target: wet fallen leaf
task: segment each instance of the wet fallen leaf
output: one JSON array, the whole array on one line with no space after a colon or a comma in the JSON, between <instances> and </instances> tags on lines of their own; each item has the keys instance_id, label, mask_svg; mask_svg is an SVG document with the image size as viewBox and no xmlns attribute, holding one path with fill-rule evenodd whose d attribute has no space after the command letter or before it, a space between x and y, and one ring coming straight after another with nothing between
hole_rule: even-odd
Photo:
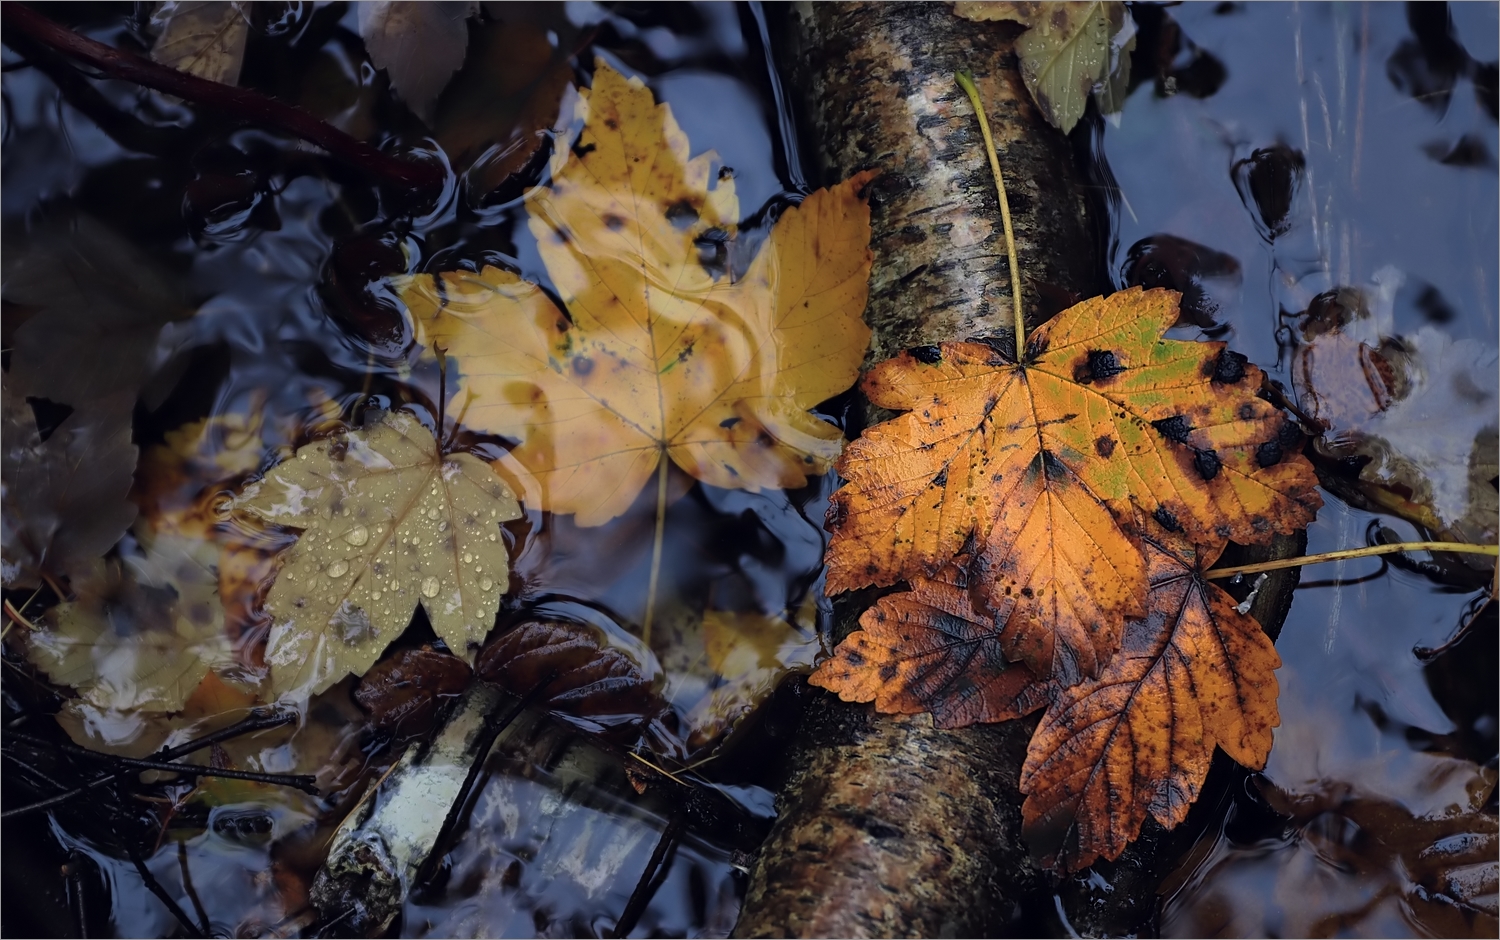
<instances>
[{"instance_id":1,"label":"wet fallen leaf","mask_svg":"<svg viewBox=\"0 0 1500 940\"><path fill-rule=\"evenodd\" d=\"M104 410L74 411L43 441L29 403L11 393L8 379L3 388L3 460L0 464L0 524L3 528L3 583L8 588L35 588L43 575L77 579L86 576L97 560L121 539L137 515L136 506L127 499L138 452L132 441L128 410L122 414Z\"/></svg>"},{"instance_id":2,"label":"wet fallen leaf","mask_svg":"<svg viewBox=\"0 0 1500 940\"><path fill-rule=\"evenodd\" d=\"M977 21L1010 20L1029 27L1014 43L1024 82L1045 118L1067 134L1083 115L1088 96L1098 84L1108 81L1107 110L1118 110L1128 79L1128 48L1112 52L1111 40L1124 29L1127 15L1124 2L991 2L987 0L960 0L953 5L957 15Z\"/></svg>"},{"instance_id":3,"label":"wet fallen leaf","mask_svg":"<svg viewBox=\"0 0 1500 940\"><path fill-rule=\"evenodd\" d=\"M468 18L479 8L475 2L413 2L409 0L362 0L358 4L358 26L373 66L386 70L397 93L419 117L430 121L432 106L452 76L464 63L468 42Z\"/></svg>"},{"instance_id":4,"label":"wet fallen leaf","mask_svg":"<svg viewBox=\"0 0 1500 940\"><path fill-rule=\"evenodd\" d=\"M603 726L648 718L661 708L655 682L628 653L611 645L603 631L589 625L559 618L526 619L507 629L483 648L475 662L475 674L519 696L538 695L537 702L547 708Z\"/></svg>"},{"instance_id":5,"label":"wet fallen leaf","mask_svg":"<svg viewBox=\"0 0 1500 940\"><path fill-rule=\"evenodd\" d=\"M1033 853L1074 872L1100 858L1116 858L1150 815L1168 829L1182 821L1200 790L1216 745L1245 767L1261 769L1270 753L1273 728L1279 725L1275 671L1281 664L1276 650L1254 619L1238 611L1234 599L1198 574L1217 557L1217 551L1197 556L1183 539L1158 533L1145 541L1150 583L1146 616L1127 625L1121 650L1097 678L1059 692L1033 735L1021 774L1023 832Z\"/></svg>"},{"instance_id":6,"label":"wet fallen leaf","mask_svg":"<svg viewBox=\"0 0 1500 940\"><path fill-rule=\"evenodd\" d=\"M857 194L868 173L818 192L784 213L742 278L728 275L728 251L739 213L730 171L713 172L714 153L689 158L689 144L666 105L658 105L640 79L627 79L600 61L592 88L579 92L576 115L584 127L572 148L560 147L552 159L552 187L534 190L528 202L531 228L566 315L535 285L497 268L413 277L399 286L422 344L442 347L462 371L450 409L469 425L519 442L498 465L531 506L576 515L579 525L595 526L623 513L665 459L714 486L750 489L796 487L828 468L841 447L840 431L807 411L852 383L871 333L861 320L870 266L868 208Z\"/></svg>"},{"instance_id":7,"label":"wet fallen leaf","mask_svg":"<svg viewBox=\"0 0 1500 940\"><path fill-rule=\"evenodd\" d=\"M88 216L73 214L51 219L29 235L22 246L5 245L3 299L34 311L16 331L8 376L13 393L89 411L98 406L128 415L134 400L176 343L174 331L162 329L171 321L190 316L178 279L129 240Z\"/></svg>"},{"instance_id":8,"label":"wet fallen leaf","mask_svg":"<svg viewBox=\"0 0 1500 940\"><path fill-rule=\"evenodd\" d=\"M1401 275L1388 269L1378 273L1376 290L1342 289L1316 298L1301 322L1302 340L1294 359L1293 381L1301 406L1325 428L1315 445L1320 454L1336 460L1359 459L1359 488L1376 506L1402 515L1441 537L1486 544L1496 541L1500 499L1497 483L1497 404L1500 400L1495 348L1473 339L1452 340L1445 332L1427 326L1404 338L1393 337L1390 304Z\"/></svg>"},{"instance_id":9,"label":"wet fallen leaf","mask_svg":"<svg viewBox=\"0 0 1500 940\"><path fill-rule=\"evenodd\" d=\"M151 59L168 66L209 80L231 85L238 83L249 33L249 4L221 0L164 0L152 15L152 24L159 31L151 51Z\"/></svg>"},{"instance_id":10,"label":"wet fallen leaf","mask_svg":"<svg viewBox=\"0 0 1500 940\"><path fill-rule=\"evenodd\" d=\"M474 33L472 54L438 102L434 125L436 134L455 171L464 174L472 193L481 194L491 191L528 165L537 152L551 139L552 128L558 123L563 97L573 79L573 68L568 49L554 47L543 24L500 10L505 19L485 23Z\"/></svg>"},{"instance_id":11,"label":"wet fallen leaf","mask_svg":"<svg viewBox=\"0 0 1500 940\"><path fill-rule=\"evenodd\" d=\"M889 714L931 713L936 727L951 728L983 722L997 722L1019 717L1046 704L1051 685L1037 682L1034 674L1022 664L1009 662L999 626L993 617L975 610L966 575L966 559L962 556L933 578L912 578L909 591L885 596L861 616L860 625L810 677L810 684L835 692L846 702L874 702L878 711Z\"/></svg>"},{"instance_id":12,"label":"wet fallen leaf","mask_svg":"<svg viewBox=\"0 0 1500 940\"><path fill-rule=\"evenodd\" d=\"M471 671L467 663L452 654L426 646L402 650L381 660L363 675L354 691L355 701L368 713L374 726L398 731L404 735L420 735L430 728L437 715L440 700L461 694L470 681Z\"/></svg>"},{"instance_id":13,"label":"wet fallen leaf","mask_svg":"<svg viewBox=\"0 0 1500 940\"><path fill-rule=\"evenodd\" d=\"M104 710L178 711L213 668L229 668L233 661L217 596L216 547L199 541L162 534L142 547L130 546L117 560L97 561L94 574L74 581L76 599L48 610L45 627L29 634L27 656L57 684L73 687L85 702Z\"/></svg>"},{"instance_id":14,"label":"wet fallen leaf","mask_svg":"<svg viewBox=\"0 0 1500 940\"><path fill-rule=\"evenodd\" d=\"M755 612L706 611L701 618L701 643L711 677L696 701L691 701L692 686L679 682L668 698L685 713L687 754L692 754L719 742L757 709L789 674L810 670L821 647L816 633L814 600L811 596L796 617L773 616Z\"/></svg>"},{"instance_id":15,"label":"wet fallen leaf","mask_svg":"<svg viewBox=\"0 0 1500 940\"><path fill-rule=\"evenodd\" d=\"M273 695L318 693L349 673L362 674L409 623L414 605L421 602L438 637L463 656L490 631L510 574L499 523L520 517L519 507L505 484L482 462L466 453L443 454L429 431L409 415L395 411L370 427L306 445L235 499L234 507L271 523L303 530L296 543L286 554L265 606L274 619L267 652Z\"/></svg>"},{"instance_id":16,"label":"wet fallen leaf","mask_svg":"<svg viewBox=\"0 0 1500 940\"><path fill-rule=\"evenodd\" d=\"M862 386L873 405L908 412L870 429L846 449L837 469L850 482L834 495L827 560L829 593L938 573L961 551L973 551L971 591L996 618L1009 659L1025 661L1038 676L1069 684L1097 673L1118 646L1125 619L1145 615L1146 573L1133 521L1141 513L1201 544L1256 543L1305 526L1320 504L1311 464L1283 444L1287 424L1279 410L1257 397L1261 371L1219 343L1180 342L1162 338L1178 316L1175 292L1130 290L1080 303L1033 333L1021 364L990 344L958 343L921 347L872 368Z\"/></svg>"}]
</instances>

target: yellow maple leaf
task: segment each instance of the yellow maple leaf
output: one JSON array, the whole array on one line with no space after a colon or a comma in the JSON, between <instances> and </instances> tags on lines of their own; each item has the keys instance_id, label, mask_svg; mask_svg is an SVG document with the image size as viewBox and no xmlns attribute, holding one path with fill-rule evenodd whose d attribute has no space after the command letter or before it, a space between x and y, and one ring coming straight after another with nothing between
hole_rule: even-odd
<instances>
[{"instance_id":1,"label":"yellow maple leaf","mask_svg":"<svg viewBox=\"0 0 1500 940\"><path fill-rule=\"evenodd\" d=\"M731 277L728 256L739 208L729 170L713 173L714 153L691 157L687 137L639 79L627 79L600 61L592 88L579 91L575 115L583 127L573 147L559 147L551 162L552 185L529 194L530 226L566 316L538 286L500 269L415 276L398 285L421 344L442 348L462 372L450 410L469 425L519 442L497 466L531 506L575 515L580 526L598 525L623 513L655 472L665 479L666 457L699 480L728 489L791 488L830 468L841 447L842 433L807 410L853 384L871 333L862 320L870 265L868 208L857 194L871 173L815 193L784 213L742 277Z\"/></svg>"}]
</instances>

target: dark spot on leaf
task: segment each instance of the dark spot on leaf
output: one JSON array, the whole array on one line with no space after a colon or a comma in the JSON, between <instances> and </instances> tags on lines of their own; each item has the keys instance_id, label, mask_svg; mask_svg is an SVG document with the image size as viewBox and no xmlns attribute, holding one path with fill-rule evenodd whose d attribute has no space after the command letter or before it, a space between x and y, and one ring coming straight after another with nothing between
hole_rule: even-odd
<instances>
[{"instance_id":1,"label":"dark spot on leaf","mask_svg":"<svg viewBox=\"0 0 1500 940\"><path fill-rule=\"evenodd\" d=\"M898 673L898 669L893 664L884 664L879 669L879 674L882 680L887 682L895 678Z\"/></svg>"},{"instance_id":2,"label":"dark spot on leaf","mask_svg":"<svg viewBox=\"0 0 1500 940\"><path fill-rule=\"evenodd\" d=\"M719 423L719 427L727 429L732 428L743 420L738 416L732 416L725 419Z\"/></svg>"},{"instance_id":3,"label":"dark spot on leaf","mask_svg":"<svg viewBox=\"0 0 1500 940\"><path fill-rule=\"evenodd\" d=\"M866 661L863 655L852 649L846 649L845 654L846 658L850 665L857 667L863 666Z\"/></svg>"},{"instance_id":4,"label":"dark spot on leaf","mask_svg":"<svg viewBox=\"0 0 1500 940\"><path fill-rule=\"evenodd\" d=\"M932 479L932 486L939 487L945 486L948 480L947 470L944 468Z\"/></svg>"},{"instance_id":5,"label":"dark spot on leaf","mask_svg":"<svg viewBox=\"0 0 1500 940\"><path fill-rule=\"evenodd\" d=\"M920 362L927 364L936 364L942 360L942 352L939 346L932 345L925 345L912 348L909 353Z\"/></svg>"},{"instance_id":6,"label":"dark spot on leaf","mask_svg":"<svg viewBox=\"0 0 1500 940\"><path fill-rule=\"evenodd\" d=\"M1246 374L1247 357L1226 348L1219 355L1214 362L1212 377L1213 381L1219 383L1233 384L1242 380Z\"/></svg>"},{"instance_id":7,"label":"dark spot on leaf","mask_svg":"<svg viewBox=\"0 0 1500 940\"><path fill-rule=\"evenodd\" d=\"M1114 439L1107 435L1102 435L1095 440L1095 449L1097 454L1102 458L1109 458L1112 454L1116 446Z\"/></svg>"},{"instance_id":8,"label":"dark spot on leaf","mask_svg":"<svg viewBox=\"0 0 1500 940\"><path fill-rule=\"evenodd\" d=\"M618 231L625 227L626 222L624 218L614 214L604 214L603 220L607 228L613 231Z\"/></svg>"},{"instance_id":9,"label":"dark spot on leaf","mask_svg":"<svg viewBox=\"0 0 1500 940\"><path fill-rule=\"evenodd\" d=\"M571 149L573 154L581 159L585 157L597 149L595 144L591 143L584 144L580 142L575 144Z\"/></svg>"},{"instance_id":10,"label":"dark spot on leaf","mask_svg":"<svg viewBox=\"0 0 1500 940\"><path fill-rule=\"evenodd\" d=\"M1158 507L1153 513L1153 518L1165 529L1170 532L1181 532L1182 528L1176 516L1164 507Z\"/></svg>"},{"instance_id":11,"label":"dark spot on leaf","mask_svg":"<svg viewBox=\"0 0 1500 940\"><path fill-rule=\"evenodd\" d=\"M1035 597L1033 590L1029 586L1020 588L1020 594L1029 599Z\"/></svg>"},{"instance_id":12,"label":"dark spot on leaf","mask_svg":"<svg viewBox=\"0 0 1500 940\"><path fill-rule=\"evenodd\" d=\"M1211 480L1216 477L1223 465L1215 450L1196 450L1193 463L1195 469L1204 480Z\"/></svg>"},{"instance_id":13,"label":"dark spot on leaf","mask_svg":"<svg viewBox=\"0 0 1500 940\"><path fill-rule=\"evenodd\" d=\"M1300 444L1302 435L1299 427L1293 421L1285 421L1278 432L1278 438L1284 449L1294 449Z\"/></svg>"},{"instance_id":14,"label":"dark spot on leaf","mask_svg":"<svg viewBox=\"0 0 1500 940\"><path fill-rule=\"evenodd\" d=\"M1238 417L1242 420L1249 421L1254 419L1256 415L1256 410L1254 404L1250 402L1243 402L1238 410Z\"/></svg>"},{"instance_id":15,"label":"dark spot on leaf","mask_svg":"<svg viewBox=\"0 0 1500 940\"><path fill-rule=\"evenodd\" d=\"M1075 373L1075 380L1082 384L1089 384L1093 382L1106 380L1123 372L1124 368L1113 351L1089 350L1085 362Z\"/></svg>"},{"instance_id":16,"label":"dark spot on leaf","mask_svg":"<svg viewBox=\"0 0 1500 940\"><path fill-rule=\"evenodd\" d=\"M697 208L688 200L684 199L671 204L666 210L665 215L667 220L680 230L686 230L699 220L700 214Z\"/></svg>"},{"instance_id":17,"label":"dark spot on leaf","mask_svg":"<svg viewBox=\"0 0 1500 940\"><path fill-rule=\"evenodd\" d=\"M1257 449L1256 454L1257 463L1262 467L1273 466L1281 461L1283 454L1282 447L1279 441L1273 440L1262 443Z\"/></svg>"},{"instance_id":18,"label":"dark spot on leaf","mask_svg":"<svg viewBox=\"0 0 1500 940\"><path fill-rule=\"evenodd\" d=\"M1194 428L1186 417L1181 415L1175 415L1168 418L1153 421L1152 426L1168 440L1178 444L1186 443L1189 435Z\"/></svg>"},{"instance_id":19,"label":"dark spot on leaf","mask_svg":"<svg viewBox=\"0 0 1500 940\"><path fill-rule=\"evenodd\" d=\"M593 371L594 363L589 357L580 355L574 357L570 362L575 373L581 376L587 376Z\"/></svg>"},{"instance_id":20,"label":"dark spot on leaf","mask_svg":"<svg viewBox=\"0 0 1500 940\"><path fill-rule=\"evenodd\" d=\"M1045 472L1047 480L1054 483L1062 483L1067 481L1069 473L1065 464L1049 451L1043 450L1039 455L1039 459Z\"/></svg>"}]
</instances>

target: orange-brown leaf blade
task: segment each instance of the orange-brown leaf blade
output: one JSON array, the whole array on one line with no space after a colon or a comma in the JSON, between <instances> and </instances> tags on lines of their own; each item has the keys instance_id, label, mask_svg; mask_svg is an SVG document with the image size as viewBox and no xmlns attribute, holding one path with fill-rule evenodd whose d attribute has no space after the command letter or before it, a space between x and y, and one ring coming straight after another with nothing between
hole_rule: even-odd
<instances>
[{"instance_id":1,"label":"orange-brown leaf blade","mask_svg":"<svg viewBox=\"0 0 1500 940\"><path fill-rule=\"evenodd\" d=\"M953 564L933 579L913 579L910 591L884 597L861 617L861 629L852 633L810 677L811 684L836 692L844 701L875 702L878 711L889 714L913 714L930 711L937 727L951 728L1018 717L1045 705L1047 690L1024 665L1009 663L994 619L974 610L962 567Z\"/></svg>"},{"instance_id":2,"label":"orange-brown leaf blade","mask_svg":"<svg viewBox=\"0 0 1500 940\"><path fill-rule=\"evenodd\" d=\"M1196 574L1190 547L1180 539L1146 542L1151 584L1148 617L1128 625L1121 651L1098 678L1060 692L1032 738L1020 783L1028 798L1023 806L1023 831L1034 854L1074 871L1100 858L1115 859L1150 815L1167 828L1182 821L1204 782L1215 743L1247 767L1263 768L1279 718L1276 707L1278 655L1256 621L1237 610L1231 597Z\"/></svg>"}]
</instances>

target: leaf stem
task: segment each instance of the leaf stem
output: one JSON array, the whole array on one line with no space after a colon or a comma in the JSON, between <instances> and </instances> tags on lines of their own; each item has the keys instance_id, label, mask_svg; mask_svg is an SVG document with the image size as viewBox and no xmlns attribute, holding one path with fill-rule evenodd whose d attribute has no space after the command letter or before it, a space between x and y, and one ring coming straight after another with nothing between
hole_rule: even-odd
<instances>
[{"instance_id":1,"label":"leaf stem","mask_svg":"<svg viewBox=\"0 0 1500 940\"><path fill-rule=\"evenodd\" d=\"M658 588L663 547L667 496L667 484L669 464L669 456L664 451L660 454L657 493L657 507L647 601L642 626L642 641L648 651L650 649L651 631Z\"/></svg>"},{"instance_id":2,"label":"leaf stem","mask_svg":"<svg viewBox=\"0 0 1500 940\"><path fill-rule=\"evenodd\" d=\"M1427 551L1461 553L1500 556L1500 545L1477 545L1459 542L1431 541L1412 541L1371 546L1282 559L1247 565L1212 569L1202 574L1205 578L1216 579L1245 574L1253 574L1292 567L1346 559L1412 551Z\"/></svg>"},{"instance_id":3,"label":"leaf stem","mask_svg":"<svg viewBox=\"0 0 1500 940\"><path fill-rule=\"evenodd\" d=\"M1024 349L1025 329L1018 261L1008 200L993 138L976 84L968 71L961 71L955 74L955 80L968 96L978 119L987 155L995 180L1007 251L1014 313L1015 347L1016 361L1020 362Z\"/></svg>"}]
</instances>

